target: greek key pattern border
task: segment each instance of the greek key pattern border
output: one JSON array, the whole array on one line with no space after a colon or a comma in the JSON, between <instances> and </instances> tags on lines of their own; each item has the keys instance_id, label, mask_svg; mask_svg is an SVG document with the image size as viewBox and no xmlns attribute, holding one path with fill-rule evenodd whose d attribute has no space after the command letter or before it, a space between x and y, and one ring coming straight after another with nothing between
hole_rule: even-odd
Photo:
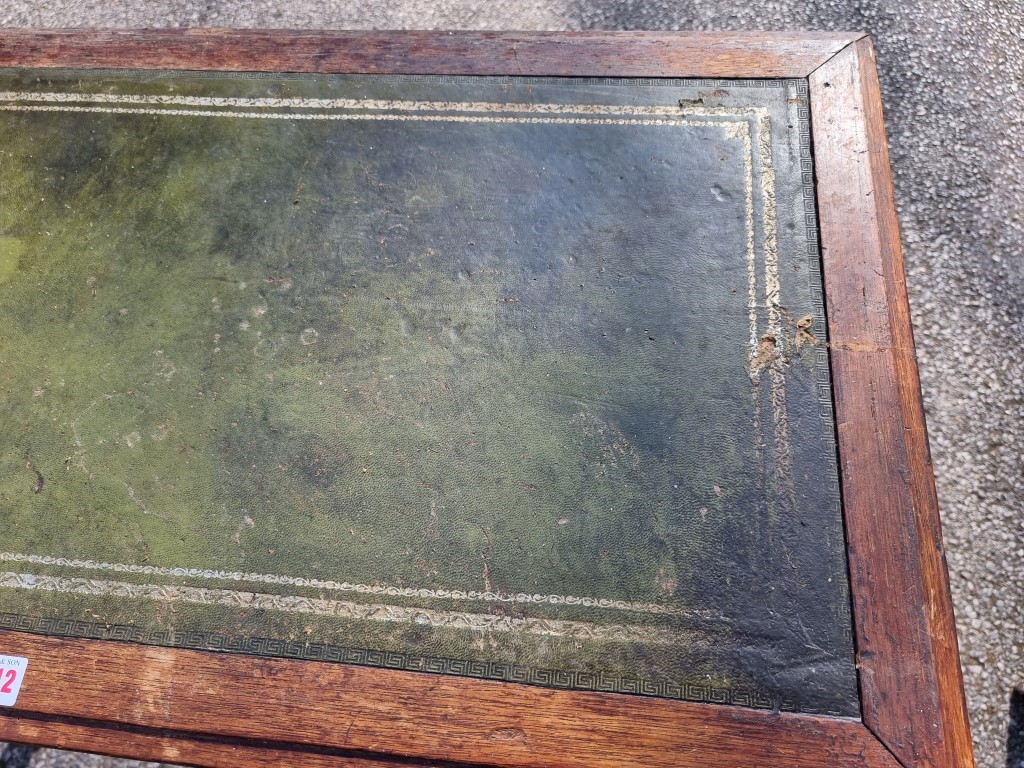
<instances>
[{"instance_id":1,"label":"greek key pattern border","mask_svg":"<svg viewBox=\"0 0 1024 768\"><path fill-rule=\"evenodd\" d=\"M476 84L490 81L497 85L528 85L561 84L591 86L613 86L655 88L698 88L721 89L742 88L760 90L780 90L801 84L806 88L807 79L718 79L627 77L573 77L549 76L390 74L241 72L217 70L201 70L118 68L85 69L75 68L9 67L0 69L0 74L7 72L45 72L55 77L86 75L91 82L107 77L141 76L144 82L180 79L272 80L321 82L339 79L360 80L389 83Z\"/></svg>"},{"instance_id":2,"label":"greek key pattern border","mask_svg":"<svg viewBox=\"0 0 1024 768\"><path fill-rule=\"evenodd\" d=\"M821 437L824 455L827 463L829 511L832 516L841 520L843 515L838 458L838 447L828 346L829 341L824 292L822 255L820 248L810 115L809 82L804 79L791 81L795 98L800 100L796 108L807 259L807 276L813 310L812 330L819 343L814 346L814 363L815 385L820 420L822 424ZM852 623L844 625L844 638L850 647L854 647ZM845 529L843 533L845 551Z\"/></svg>"},{"instance_id":3,"label":"greek key pattern border","mask_svg":"<svg viewBox=\"0 0 1024 768\"><path fill-rule=\"evenodd\" d=\"M214 651L255 656L326 662L492 680L566 690L579 690L639 695L701 703L730 705L777 711L800 712L795 701L780 698L754 689L717 687L709 685L648 680L577 671L527 667L515 664L490 661L474 661L334 645L255 637L238 637L216 632L181 632L58 618L35 617L0 612L0 630L18 631L47 636L107 640L185 649Z\"/></svg>"}]
</instances>

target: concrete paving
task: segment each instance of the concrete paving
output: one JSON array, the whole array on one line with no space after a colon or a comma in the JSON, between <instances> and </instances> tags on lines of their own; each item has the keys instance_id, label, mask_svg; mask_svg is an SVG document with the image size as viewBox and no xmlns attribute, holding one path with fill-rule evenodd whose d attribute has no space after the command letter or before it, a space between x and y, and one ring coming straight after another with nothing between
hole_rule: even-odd
<instances>
[{"instance_id":1,"label":"concrete paving","mask_svg":"<svg viewBox=\"0 0 1024 768\"><path fill-rule=\"evenodd\" d=\"M0 26L209 26L342 28L585 29L837 29L869 31L877 44L918 348L978 765L982 768L1024 768L1024 694L1012 694L1024 682L1024 466L1024 22L1024 0L853 0L778 0L760 5L733 0L667 2L663 0L450 0L339 1L163 0L138 4L124 0L2 0ZM150 765L43 751L5 761L28 759L34 768ZM1010 729L1012 697L1015 727Z\"/></svg>"}]
</instances>

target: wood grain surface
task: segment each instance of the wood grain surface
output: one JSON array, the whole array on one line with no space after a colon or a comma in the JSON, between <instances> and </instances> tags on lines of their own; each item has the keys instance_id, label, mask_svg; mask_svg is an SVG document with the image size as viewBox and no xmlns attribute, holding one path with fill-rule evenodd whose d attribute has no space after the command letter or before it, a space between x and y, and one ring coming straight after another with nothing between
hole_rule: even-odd
<instances>
[{"instance_id":1,"label":"wood grain surface","mask_svg":"<svg viewBox=\"0 0 1024 768\"><path fill-rule=\"evenodd\" d=\"M747 768L751 765L820 766L895 766L890 756L858 720L773 713L737 707L693 704L628 695L562 691L490 681L326 663L257 658L102 641L55 638L0 631L0 652L30 658L16 711L68 721L107 722L144 730L146 750L185 749L160 731L193 736L200 763L216 748L209 736L241 744L266 742L274 749L300 751L303 745L315 745L318 751L365 758L368 754L495 765L609 768L616 766ZM0 737L51 741L55 730L69 740L81 737L54 722L42 732L0 716ZM150 759L171 759L156 751L146 751Z\"/></svg>"},{"instance_id":2,"label":"wood grain surface","mask_svg":"<svg viewBox=\"0 0 1024 768\"><path fill-rule=\"evenodd\" d=\"M928 450L873 46L866 38L848 48L810 76L812 123L839 444L864 722L906 766L973 766L973 760L931 462Z\"/></svg>"},{"instance_id":3,"label":"wood grain surface","mask_svg":"<svg viewBox=\"0 0 1024 768\"><path fill-rule=\"evenodd\" d=\"M343 751L265 742L239 741L178 732L145 728L134 728L107 722L51 717L4 717L0 711L0 740L28 744L35 744L67 750L98 753L118 757L164 763L220 768L235 766L250 768L281 768L285 766L301 766L305 768L460 768L466 764L448 762L398 759Z\"/></svg>"},{"instance_id":4,"label":"wood grain surface","mask_svg":"<svg viewBox=\"0 0 1024 768\"><path fill-rule=\"evenodd\" d=\"M855 33L710 33L614 32L374 32L198 29L194 30L5 30L0 33L0 66L172 69L283 72L569 76L748 78L804 77L860 35Z\"/></svg>"}]
</instances>

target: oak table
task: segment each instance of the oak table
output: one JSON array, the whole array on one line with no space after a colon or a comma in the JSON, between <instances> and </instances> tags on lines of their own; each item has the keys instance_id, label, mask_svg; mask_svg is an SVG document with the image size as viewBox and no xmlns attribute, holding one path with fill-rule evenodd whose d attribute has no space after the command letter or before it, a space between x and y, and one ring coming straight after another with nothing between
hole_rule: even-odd
<instances>
[{"instance_id":1,"label":"oak table","mask_svg":"<svg viewBox=\"0 0 1024 768\"><path fill-rule=\"evenodd\" d=\"M0 739L197 765L796 766L971 766L972 754L915 359L872 44L863 34L766 34L6 30L0 42Z\"/></svg>"}]
</instances>

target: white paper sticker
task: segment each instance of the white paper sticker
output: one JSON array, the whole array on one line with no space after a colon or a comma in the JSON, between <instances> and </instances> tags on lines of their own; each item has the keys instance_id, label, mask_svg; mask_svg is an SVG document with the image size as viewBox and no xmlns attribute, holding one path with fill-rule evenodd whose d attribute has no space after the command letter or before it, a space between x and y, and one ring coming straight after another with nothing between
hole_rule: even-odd
<instances>
[{"instance_id":1,"label":"white paper sticker","mask_svg":"<svg viewBox=\"0 0 1024 768\"><path fill-rule=\"evenodd\" d=\"M23 657L0 655L0 706L13 706L16 702L29 660Z\"/></svg>"}]
</instances>

